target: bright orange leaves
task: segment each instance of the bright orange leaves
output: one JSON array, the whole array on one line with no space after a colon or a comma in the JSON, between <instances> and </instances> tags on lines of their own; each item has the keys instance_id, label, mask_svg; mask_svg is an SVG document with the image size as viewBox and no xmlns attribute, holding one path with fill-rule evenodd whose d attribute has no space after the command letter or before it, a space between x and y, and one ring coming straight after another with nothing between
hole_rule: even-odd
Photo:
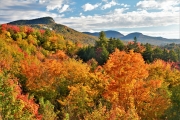
<instances>
[{"instance_id":1,"label":"bright orange leaves","mask_svg":"<svg viewBox=\"0 0 180 120\"><path fill-rule=\"evenodd\" d=\"M139 53L135 53L132 51L128 54L123 51L123 52L120 51L116 49L114 53L112 54L107 62L104 66L104 68L107 74L112 77L113 80L111 81L107 89L108 89L109 93L108 91L105 95L106 96L112 101L117 102L119 103L117 104L124 105L124 101L128 102L127 100L131 95L137 82L139 82L148 77L147 65L145 64L143 59L141 55Z\"/></svg>"},{"instance_id":2,"label":"bright orange leaves","mask_svg":"<svg viewBox=\"0 0 180 120\"><path fill-rule=\"evenodd\" d=\"M165 91L161 90L162 85L162 81L158 80L147 80L149 74L148 73L148 66L144 61L141 55L141 54L131 51L128 53L116 49L114 53L112 54L107 62L104 66L104 69L107 75L108 74L112 79L114 79L109 81L109 85L107 85L106 90L104 94L104 97L109 100L112 104L112 110L115 110L114 112L117 112L115 119L117 119L119 115L124 119L130 119L128 118L137 119L142 118L147 119L152 118L156 118L167 108L169 101L164 95L168 95ZM119 113L117 111L120 107L123 112L124 110L124 115L122 115L122 113L117 114ZM159 103L159 100L162 101L162 104ZM151 114L151 117L148 116L148 114ZM130 112L133 115L129 115Z\"/></svg>"},{"instance_id":3,"label":"bright orange leaves","mask_svg":"<svg viewBox=\"0 0 180 120\"><path fill-rule=\"evenodd\" d=\"M29 90L38 90L49 89L55 84L57 84L56 77L60 75L62 66L61 63L56 60L48 59L47 58L44 62L37 64L33 63L29 64L26 62L25 61L22 65L22 70L23 74L27 77L26 85Z\"/></svg>"}]
</instances>

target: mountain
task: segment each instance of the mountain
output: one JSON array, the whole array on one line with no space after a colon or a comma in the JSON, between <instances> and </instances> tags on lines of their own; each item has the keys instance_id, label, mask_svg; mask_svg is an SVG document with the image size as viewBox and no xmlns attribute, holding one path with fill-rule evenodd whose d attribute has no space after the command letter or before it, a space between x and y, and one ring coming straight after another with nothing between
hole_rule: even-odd
<instances>
[{"instance_id":1,"label":"mountain","mask_svg":"<svg viewBox=\"0 0 180 120\"><path fill-rule=\"evenodd\" d=\"M131 33L123 37L120 38L122 39L126 39L124 40L129 39L131 40L135 38L134 37L138 38L142 36L143 36L143 34L138 32L133 32L135 33Z\"/></svg>"},{"instance_id":2,"label":"mountain","mask_svg":"<svg viewBox=\"0 0 180 120\"><path fill-rule=\"evenodd\" d=\"M94 36L85 34L81 32L79 32L75 30L64 25L55 23L54 19L50 17L43 17L41 18L34 19L28 20L19 20L7 23L7 24L18 25L27 25L31 27L42 29L48 29L53 30L63 36L65 40L69 40L74 42L74 43L78 42L83 44L86 45L93 45L98 38Z\"/></svg>"},{"instance_id":3,"label":"mountain","mask_svg":"<svg viewBox=\"0 0 180 120\"><path fill-rule=\"evenodd\" d=\"M137 42L138 41L141 43L149 43L153 45L164 45L174 43L178 44L180 43L180 39L169 39L161 37L156 37L148 36L138 32L133 32L135 33L131 33L125 36L120 38L122 40L126 41L130 41L134 40L134 36L135 37L137 38Z\"/></svg>"},{"instance_id":4,"label":"mountain","mask_svg":"<svg viewBox=\"0 0 180 120\"><path fill-rule=\"evenodd\" d=\"M107 38L111 38L109 37L115 38L119 38L124 41L133 41L134 39L134 37L136 37L138 42L143 43L149 43L153 45L164 45L172 43L180 44L180 39L169 39L161 37L156 37L148 36L138 32L131 33L125 36L122 34L116 31L105 31L106 35ZM90 35L97 36L99 35L99 32L92 33L88 32L83 32Z\"/></svg>"},{"instance_id":5,"label":"mountain","mask_svg":"<svg viewBox=\"0 0 180 120\"><path fill-rule=\"evenodd\" d=\"M19 20L8 23L9 24L17 25L21 25L34 24L55 24L55 22L53 18L49 17L43 17L41 18L34 19L28 20Z\"/></svg>"},{"instance_id":6,"label":"mountain","mask_svg":"<svg viewBox=\"0 0 180 120\"><path fill-rule=\"evenodd\" d=\"M124 37L124 35L116 31L108 30L109 31L104 31L106 35L107 38L112 38L110 37L115 38L119 38ZM83 32L83 33L95 36L99 37L97 36L99 36L99 32L93 32L95 33L87 32Z\"/></svg>"}]
</instances>

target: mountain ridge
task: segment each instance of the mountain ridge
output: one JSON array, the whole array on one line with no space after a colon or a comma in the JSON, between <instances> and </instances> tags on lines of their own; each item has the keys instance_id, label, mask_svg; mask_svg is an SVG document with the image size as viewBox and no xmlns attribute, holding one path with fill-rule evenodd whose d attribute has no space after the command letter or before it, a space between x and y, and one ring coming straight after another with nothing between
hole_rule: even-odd
<instances>
[{"instance_id":1,"label":"mountain ridge","mask_svg":"<svg viewBox=\"0 0 180 120\"><path fill-rule=\"evenodd\" d=\"M113 34L107 36L107 38L111 38L110 37L114 38L118 38L123 41L133 41L134 39L134 37L136 37L138 42L145 43L149 43L155 45L164 45L174 43L180 44L180 39L171 39L160 37L154 37L146 35L142 34L144 33L136 32L130 33L126 35L123 35L122 33L115 31L116 34L120 34L124 36L120 37L113 36ZM99 32L90 33L88 32L84 32L84 33L96 36L99 35ZM108 31L104 31L106 35L107 32Z\"/></svg>"},{"instance_id":2,"label":"mountain ridge","mask_svg":"<svg viewBox=\"0 0 180 120\"><path fill-rule=\"evenodd\" d=\"M34 24L54 24L55 22L53 18L51 17L42 17L40 18L33 19L27 20L18 20L7 23L10 24L17 25L21 25Z\"/></svg>"},{"instance_id":3,"label":"mountain ridge","mask_svg":"<svg viewBox=\"0 0 180 120\"><path fill-rule=\"evenodd\" d=\"M57 24L52 17L41 17L43 18L39 18L27 20L18 20L7 23L7 24L18 25L27 25L34 28L44 29L48 29L56 31L58 33L63 36L65 40L70 40L75 43L78 43L79 42L85 45L93 45L98 38L94 36L86 34L83 33L75 30L71 28L61 24Z\"/></svg>"}]
</instances>

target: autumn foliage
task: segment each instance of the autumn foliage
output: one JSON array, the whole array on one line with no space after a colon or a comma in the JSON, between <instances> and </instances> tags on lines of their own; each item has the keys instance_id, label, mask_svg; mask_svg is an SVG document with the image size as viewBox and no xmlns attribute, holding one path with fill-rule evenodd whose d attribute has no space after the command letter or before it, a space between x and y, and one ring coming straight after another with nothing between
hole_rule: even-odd
<instances>
[{"instance_id":1,"label":"autumn foliage","mask_svg":"<svg viewBox=\"0 0 180 120\"><path fill-rule=\"evenodd\" d=\"M69 40L66 41L62 35L58 34L54 30L32 28L28 26L15 26L6 24L0 25L0 119L51 120L130 120L142 120L179 119L180 105L180 99L179 95L180 89L180 72L178 68L178 64L173 62L167 62L158 59L148 62L143 59L145 58L150 59L151 49L149 49L147 44L146 48L141 44L135 42L125 45L114 38L109 40L102 35L97 42L95 46L88 46L84 47L81 43L74 43ZM83 60L80 59L82 56Z\"/></svg>"},{"instance_id":2,"label":"autumn foliage","mask_svg":"<svg viewBox=\"0 0 180 120\"><path fill-rule=\"evenodd\" d=\"M1 90L0 88L1 93L0 97L1 103L1 115L2 119L34 119L41 120L42 116L40 115L38 111L39 105L35 103L33 98L29 98L29 96L27 93L26 95L22 94L22 91L19 85L18 84L18 80L15 78L11 78L11 76L9 76L6 78L4 77L2 73L0 75L1 80L0 84Z\"/></svg>"},{"instance_id":3,"label":"autumn foliage","mask_svg":"<svg viewBox=\"0 0 180 120\"><path fill-rule=\"evenodd\" d=\"M106 90L103 96L109 100L112 104L112 109L116 112L116 116L114 119L117 117L122 116L119 118L128 119L130 118L135 119L141 119L139 118L148 119L153 118L155 119L159 117L167 108L169 103L169 99L163 96L167 96L167 93L163 91L161 93L162 81L159 79L148 79L148 66L144 61L141 55L142 54L132 52L131 50L129 53L122 52L116 49L116 51L112 54L107 62L104 66L104 68L106 72L112 79L109 83L106 88ZM118 115L117 109L120 113Z\"/></svg>"}]
</instances>

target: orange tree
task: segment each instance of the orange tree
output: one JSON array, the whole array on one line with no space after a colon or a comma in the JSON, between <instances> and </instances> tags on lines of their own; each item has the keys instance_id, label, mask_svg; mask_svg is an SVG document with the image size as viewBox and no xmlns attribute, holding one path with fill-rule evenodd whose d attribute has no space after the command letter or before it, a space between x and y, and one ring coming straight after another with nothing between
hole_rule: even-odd
<instances>
[{"instance_id":1,"label":"orange tree","mask_svg":"<svg viewBox=\"0 0 180 120\"><path fill-rule=\"evenodd\" d=\"M112 106L111 111L115 111L113 112L117 114L111 114L110 117L111 119L115 118L122 119L156 119L162 115L163 113L167 108L169 104L169 98L165 96L167 96L167 92L162 90L162 81L157 79L148 79L149 74L148 71L148 67L149 67L144 61L141 55L141 54L131 51L128 53L116 49L114 53L110 55L109 59L105 65L103 66L106 74L107 74L113 79L108 81L109 83L106 88L106 90L103 95L108 100L112 103Z\"/></svg>"}]
</instances>

